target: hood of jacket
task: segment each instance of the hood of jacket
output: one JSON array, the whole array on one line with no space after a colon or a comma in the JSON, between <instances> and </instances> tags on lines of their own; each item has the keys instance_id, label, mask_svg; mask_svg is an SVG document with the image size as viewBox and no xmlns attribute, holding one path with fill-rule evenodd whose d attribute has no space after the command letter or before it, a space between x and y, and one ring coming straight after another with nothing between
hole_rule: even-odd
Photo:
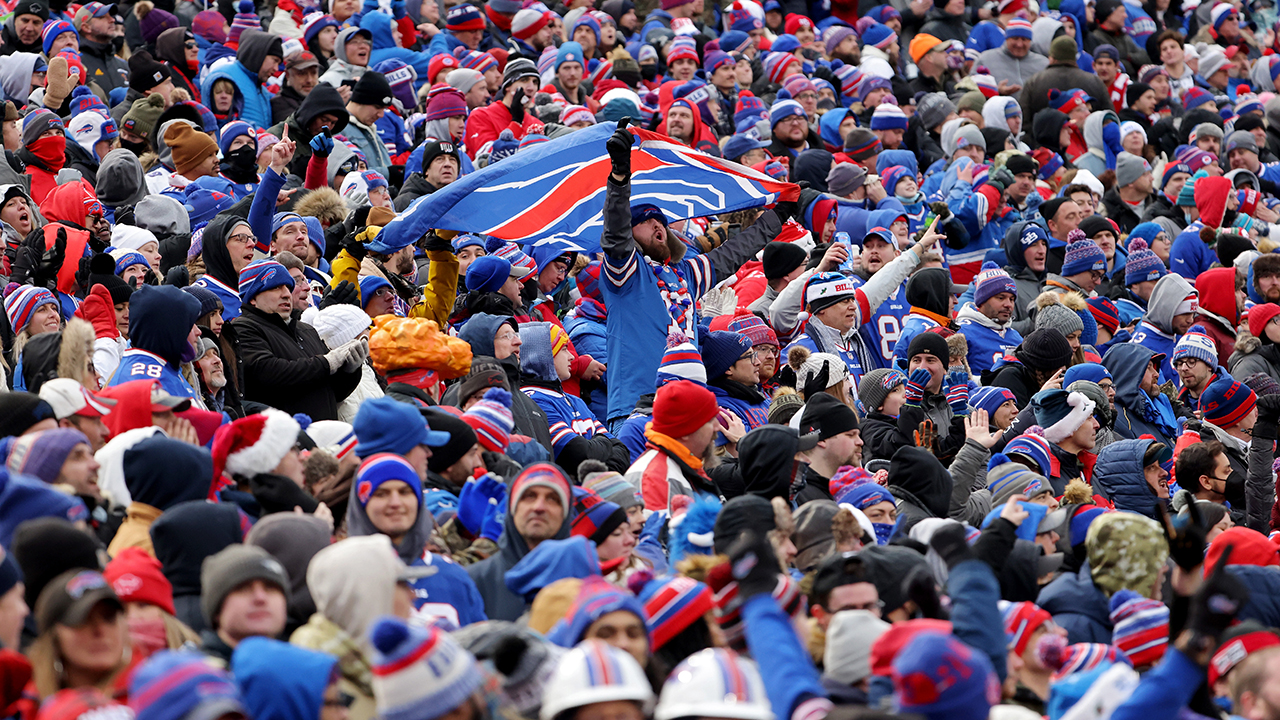
<instances>
[{"instance_id":1,"label":"hood of jacket","mask_svg":"<svg viewBox=\"0 0 1280 720\"><path fill-rule=\"evenodd\" d=\"M1013 224L1005 234L1001 244L1009 265L1020 270L1027 269L1025 258L1025 248L1021 241L1023 232L1028 225L1040 225L1031 221L1020 221Z\"/></svg>"},{"instance_id":2,"label":"hood of jacket","mask_svg":"<svg viewBox=\"0 0 1280 720\"><path fill-rule=\"evenodd\" d=\"M309 128L311 121L320 115L326 113L332 114L339 119L331 130L332 134L340 134L349 122L350 116L337 89L324 83L320 83L311 91L294 112L293 115L299 128L307 139L312 137ZM330 165L332 166L334 162L331 158Z\"/></svg>"},{"instance_id":3,"label":"hood of jacket","mask_svg":"<svg viewBox=\"0 0 1280 720\"><path fill-rule=\"evenodd\" d=\"M1031 50L1046 57L1050 57L1050 45L1060 29L1064 29L1064 24L1058 20L1042 15L1032 25L1032 39Z\"/></svg>"},{"instance_id":4,"label":"hood of jacket","mask_svg":"<svg viewBox=\"0 0 1280 720\"><path fill-rule=\"evenodd\" d=\"M369 536L350 537L318 552L309 563L305 574L306 582L319 614L333 623L363 648L372 649L367 632L378 618L393 611L395 586L398 563L370 562L369 557L378 553L387 553L392 550L390 539L386 535L374 534Z\"/></svg>"},{"instance_id":5,"label":"hood of jacket","mask_svg":"<svg viewBox=\"0 0 1280 720\"><path fill-rule=\"evenodd\" d=\"M600 575L599 561L593 544L584 536L572 536L567 538L543 541L504 573L504 583L511 592L523 598L526 603L532 603L534 598L542 589L559 580L569 578L584 578Z\"/></svg>"},{"instance_id":6,"label":"hood of jacket","mask_svg":"<svg viewBox=\"0 0 1280 720\"><path fill-rule=\"evenodd\" d=\"M1003 324L999 323L996 319L987 317L971 302L962 306L958 313L956 318L957 322L966 321L970 321L991 329L998 332L1002 332L1010 328L1012 323L1012 316L1009 323Z\"/></svg>"},{"instance_id":7,"label":"hood of jacket","mask_svg":"<svg viewBox=\"0 0 1280 720\"><path fill-rule=\"evenodd\" d=\"M1224 177L1203 177L1195 184L1195 204L1200 213L1200 221L1207 227L1218 229L1222 224L1226 210L1227 198L1232 189L1232 182Z\"/></svg>"},{"instance_id":8,"label":"hood of jacket","mask_svg":"<svg viewBox=\"0 0 1280 720\"><path fill-rule=\"evenodd\" d=\"M1198 301L1199 307L1227 321L1231 330L1235 328L1239 322L1235 290L1236 269L1230 267L1210 269L1197 277L1195 288L1199 296Z\"/></svg>"},{"instance_id":9,"label":"hood of jacket","mask_svg":"<svg viewBox=\"0 0 1280 720\"><path fill-rule=\"evenodd\" d=\"M746 492L769 499L779 497L789 500L791 485L800 466L794 459L798 446L797 430L781 425L764 425L752 431L742 438L739 448L739 470L743 477Z\"/></svg>"},{"instance_id":10,"label":"hood of jacket","mask_svg":"<svg viewBox=\"0 0 1280 720\"><path fill-rule=\"evenodd\" d=\"M368 30L372 35L372 50L379 50L397 48L392 32L393 18L385 12L374 10L363 15L359 25L361 29Z\"/></svg>"},{"instance_id":11,"label":"hood of jacket","mask_svg":"<svg viewBox=\"0 0 1280 720\"><path fill-rule=\"evenodd\" d=\"M949 505L953 487L953 481L946 469L929 451L917 447L905 446L898 449L894 454L890 464L888 482L890 492L900 489L909 493L923 504L923 508L938 518L948 518Z\"/></svg>"},{"instance_id":12,"label":"hood of jacket","mask_svg":"<svg viewBox=\"0 0 1280 720\"><path fill-rule=\"evenodd\" d=\"M87 213L85 203L86 196L95 195L93 188L82 179L78 181L57 185L48 194L40 207L41 212L48 221L72 225L83 230ZM72 248L67 247L67 258L73 257Z\"/></svg>"},{"instance_id":13,"label":"hood of jacket","mask_svg":"<svg viewBox=\"0 0 1280 720\"><path fill-rule=\"evenodd\" d=\"M279 36L256 29L244 30L241 36L236 55L237 61L248 70L250 77L256 80L259 72L267 56L273 55L283 60L282 40Z\"/></svg>"},{"instance_id":14,"label":"hood of jacket","mask_svg":"<svg viewBox=\"0 0 1280 720\"><path fill-rule=\"evenodd\" d=\"M306 649L266 637L251 637L240 642L233 653L231 663L248 712L255 718L319 718L325 692L339 658L329 654Z\"/></svg>"},{"instance_id":15,"label":"hood of jacket","mask_svg":"<svg viewBox=\"0 0 1280 720\"><path fill-rule=\"evenodd\" d=\"M185 55L185 37L189 30L183 27L175 27L164 31L155 40L155 58L168 62L171 68L176 69L186 75L190 74Z\"/></svg>"},{"instance_id":16,"label":"hood of jacket","mask_svg":"<svg viewBox=\"0 0 1280 720\"><path fill-rule=\"evenodd\" d=\"M801 152L796 158L792 172L792 178L794 182L807 181L811 187L821 192L827 192L827 176L834 161L832 153L824 149L811 149Z\"/></svg>"},{"instance_id":17,"label":"hood of jacket","mask_svg":"<svg viewBox=\"0 0 1280 720\"><path fill-rule=\"evenodd\" d=\"M178 504L163 513L152 525L150 531L156 558L162 563L164 574L173 586L174 595L199 595L201 591L201 570L204 559L231 545L242 541L248 522L235 504L210 503L202 499Z\"/></svg>"},{"instance_id":18,"label":"hood of jacket","mask_svg":"<svg viewBox=\"0 0 1280 720\"><path fill-rule=\"evenodd\" d=\"M914 273L906 283L905 299L911 305L945 317L949 317L949 301L951 294L951 279L949 273L941 268L925 268Z\"/></svg>"},{"instance_id":19,"label":"hood of jacket","mask_svg":"<svg viewBox=\"0 0 1280 720\"><path fill-rule=\"evenodd\" d=\"M893 166L900 166L908 169L912 177L919 175L918 162L916 155L907 150L885 150L877 156L877 172L883 174L884 169ZM887 189L892 197L892 189Z\"/></svg>"},{"instance_id":20,"label":"hood of jacket","mask_svg":"<svg viewBox=\"0 0 1280 720\"><path fill-rule=\"evenodd\" d=\"M474 356L494 356L494 338L502 324L509 324L518 329L513 318L509 316L503 316L484 313L479 313L471 316L458 332L458 337L470 344Z\"/></svg>"},{"instance_id":21,"label":"hood of jacket","mask_svg":"<svg viewBox=\"0 0 1280 720\"><path fill-rule=\"evenodd\" d=\"M843 148L843 140L839 132L839 127L851 111L844 109L839 110L833 110L823 114L819 121L819 135L829 151L835 152Z\"/></svg>"},{"instance_id":22,"label":"hood of jacket","mask_svg":"<svg viewBox=\"0 0 1280 720\"><path fill-rule=\"evenodd\" d=\"M521 369L523 373L539 381L553 383L559 383L559 378L555 365L551 334L551 322L530 322L520 326L521 351L520 356Z\"/></svg>"},{"instance_id":23,"label":"hood of jacket","mask_svg":"<svg viewBox=\"0 0 1280 720\"><path fill-rule=\"evenodd\" d=\"M187 337L200 314L200 302L192 295L172 286L154 286L142 285L133 294L130 300L130 340L133 347L154 353L176 367L190 347Z\"/></svg>"},{"instance_id":24,"label":"hood of jacket","mask_svg":"<svg viewBox=\"0 0 1280 720\"><path fill-rule=\"evenodd\" d=\"M1083 129L1083 135L1087 146L1091 149L1102 151L1105 146L1105 141L1103 135L1104 122L1107 118L1107 111L1097 111L1092 113L1086 118Z\"/></svg>"},{"instance_id":25,"label":"hood of jacket","mask_svg":"<svg viewBox=\"0 0 1280 720\"><path fill-rule=\"evenodd\" d=\"M342 63L350 65L353 67L365 67L363 66L356 66L351 63L346 54L346 44L349 39L363 28L352 26L341 31L337 37L334 46L335 58Z\"/></svg>"},{"instance_id":26,"label":"hood of jacket","mask_svg":"<svg viewBox=\"0 0 1280 720\"><path fill-rule=\"evenodd\" d=\"M227 240L239 224L249 225L244 219L228 214L218 214L206 225L203 236L201 253L208 274L233 289L238 288L239 277L234 268L227 246Z\"/></svg>"},{"instance_id":27,"label":"hood of jacket","mask_svg":"<svg viewBox=\"0 0 1280 720\"><path fill-rule=\"evenodd\" d=\"M987 100L983 107L983 116L986 128L1001 130L1007 133L1012 133L1005 115L1006 110L1009 104L1017 105L1017 100L1011 97L998 95ZM988 143L988 147L1003 147L1003 143L997 146Z\"/></svg>"},{"instance_id":28,"label":"hood of jacket","mask_svg":"<svg viewBox=\"0 0 1280 720\"><path fill-rule=\"evenodd\" d=\"M497 543L499 547L499 563L508 570L512 568L531 552L527 542L517 528L508 502L508 511L504 518L504 530ZM570 530L573 517L571 509L570 516L565 519L551 540L564 540L570 536Z\"/></svg>"},{"instance_id":29,"label":"hood of jacket","mask_svg":"<svg viewBox=\"0 0 1280 720\"><path fill-rule=\"evenodd\" d=\"M96 174L98 184L96 188L98 198L108 207L118 207L138 204L148 193L144 171L137 156L127 149L118 148L111 151L102 159Z\"/></svg>"},{"instance_id":30,"label":"hood of jacket","mask_svg":"<svg viewBox=\"0 0 1280 720\"><path fill-rule=\"evenodd\" d=\"M1179 304L1188 296L1196 292L1189 281L1176 273L1168 273L1156 283L1149 301L1145 319L1167 335L1173 335L1172 320ZM1234 284L1232 290L1234 303Z\"/></svg>"},{"instance_id":31,"label":"hood of jacket","mask_svg":"<svg viewBox=\"0 0 1280 720\"><path fill-rule=\"evenodd\" d=\"M1103 358L1103 364L1113 376L1116 404L1131 409L1143 408L1150 398L1139 387L1146 369L1156 353L1147 347L1134 343L1125 343L1111 346Z\"/></svg>"},{"instance_id":32,"label":"hood of jacket","mask_svg":"<svg viewBox=\"0 0 1280 720\"><path fill-rule=\"evenodd\" d=\"M213 466L210 452L205 449L161 435L154 435L130 447L123 455L122 463L126 485L133 501L144 503L163 511L183 502L203 499L208 495Z\"/></svg>"},{"instance_id":33,"label":"hood of jacket","mask_svg":"<svg viewBox=\"0 0 1280 720\"><path fill-rule=\"evenodd\" d=\"M1065 614L1083 615L1091 621L1105 628L1111 628L1109 604L1108 597L1093 583L1090 565L1086 561L1077 573L1065 573L1054 580L1041 591L1035 603L1052 615Z\"/></svg>"},{"instance_id":34,"label":"hood of jacket","mask_svg":"<svg viewBox=\"0 0 1280 720\"><path fill-rule=\"evenodd\" d=\"M1037 112L1032 123L1032 135L1038 144L1058 152L1063 149L1060 145L1059 139L1062 126L1070 119L1066 114L1054 109L1048 108Z\"/></svg>"},{"instance_id":35,"label":"hood of jacket","mask_svg":"<svg viewBox=\"0 0 1280 720\"><path fill-rule=\"evenodd\" d=\"M34 68L41 57L35 53L25 52L15 52L8 56L5 61L0 67L0 86L6 99L13 101L19 107L26 105L31 91L31 81Z\"/></svg>"},{"instance_id":36,"label":"hood of jacket","mask_svg":"<svg viewBox=\"0 0 1280 720\"><path fill-rule=\"evenodd\" d=\"M414 525L396 546L397 553L406 564L410 564L421 557L435 525L433 516L421 503L421 484L418 488L419 505L417 518ZM349 537L367 536L381 533L371 521L359 497L357 485L353 482L350 493L346 518Z\"/></svg>"},{"instance_id":37,"label":"hood of jacket","mask_svg":"<svg viewBox=\"0 0 1280 720\"><path fill-rule=\"evenodd\" d=\"M299 623L305 622L317 609L307 584L307 571L312 558L321 550L329 546L331 541L331 532L326 522L310 514L296 514L292 512L280 512L267 515L258 521L245 539L246 544L262 547L284 566L290 579L290 587L288 599L288 615ZM363 589L368 586L356 585Z\"/></svg>"},{"instance_id":38,"label":"hood of jacket","mask_svg":"<svg viewBox=\"0 0 1280 720\"><path fill-rule=\"evenodd\" d=\"M1155 441L1151 439L1120 440L1107 445L1098 456L1093 473L1092 486L1098 493L1114 503L1117 510L1131 512L1155 519L1157 514L1155 505L1161 501L1145 480L1143 459L1147 448Z\"/></svg>"}]
</instances>

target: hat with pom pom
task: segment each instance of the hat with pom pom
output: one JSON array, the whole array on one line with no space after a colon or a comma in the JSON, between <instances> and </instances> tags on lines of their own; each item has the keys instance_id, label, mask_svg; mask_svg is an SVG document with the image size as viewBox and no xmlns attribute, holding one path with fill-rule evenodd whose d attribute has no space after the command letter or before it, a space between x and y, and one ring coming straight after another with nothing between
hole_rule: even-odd
<instances>
[{"instance_id":1,"label":"hat with pom pom","mask_svg":"<svg viewBox=\"0 0 1280 720\"><path fill-rule=\"evenodd\" d=\"M478 667L475 658L446 633L432 627L423 628L413 627L398 618L384 616L374 624L370 634L375 653L372 683L379 717L385 720L432 720L449 713L469 698L482 684L483 676Z\"/></svg>"},{"instance_id":2,"label":"hat with pom pom","mask_svg":"<svg viewBox=\"0 0 1280 720\"><path fill-rule=\"evenodd\" d=\"M1130 286L1141 282L1157 280L1167 274L1168 270L1163 260L1149 249L1149 244L1144 240L1140 238L1133 240L1129 246L1129 256L1125 266L1125 285Z\"/></svg>"},{"instance_id":3,"label":"hat with pom pom","mask_svg":"<svg viewBox=\"0 0 1280 720\"><path fill-rule=\"evenodd\" d=\"M1216 368L1218 364L1218 356L1216 346L1203 325L1194 325L1178 341L1170 358L1170 363L1176 365L1181 358L1190 357L1203 361L1212 368Z\"/></svg>"},{"instance_id":4,"label":"hat with pom pom","mask_svg":"<svg viewBox=\"0 0 1280 720\"><path fill-rule=\"evenodd\" d=\"M492 388L487 390L483 398L464 413L462 419L475 431L476 437L481 446L492 452L505 453L510 443L510 435L514 427L513 415L511 409L512 397L510 392L501 388Z\"/></svg>"},{"instance_id":5,"label":"hat with pom pom","mask_svg":"<svg viewBox=\"0 0 1280 720\"><path fill-rule=\"evenodd\" d=\"M651 572L641 571L630 578L627 585L632 588L641 585L637 594L644 607L646 620L652 639L651 651L656 651L714 608L714 596L707 585L685 576L677 576L662 578L653 578Z\"/></svg>"},{"instance_id":6,"label":"hat with pom pom","mask_svg":"<svg viewBox=\"0 0 1280 720\"><path fill-rule=\"evenodd\" d=\"M1136 668L1153 664L1162 658L1168 644L1170 611L1164 603L1145 598L1130 590L1124 589L1112 596L1110 603L1110 617L1113 624L1112 643L1123 652Z\"/></svg>"}]
</instances>

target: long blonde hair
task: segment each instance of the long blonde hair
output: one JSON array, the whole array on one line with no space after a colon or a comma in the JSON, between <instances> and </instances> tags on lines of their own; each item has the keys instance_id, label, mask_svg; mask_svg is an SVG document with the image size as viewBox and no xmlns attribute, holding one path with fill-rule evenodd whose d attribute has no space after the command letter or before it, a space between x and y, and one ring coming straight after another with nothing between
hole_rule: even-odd
<instances>
[{"instance_id":1,"label":"long blonde hair","mask_svg":"<svg viewBox=\"0 0 1280 720\"><path fill-rule=\"evenodd\" d=\"M32 666L32 680L41 701L62 690L67 688L62 654L57 641L55 628L50 628L38 637L28 648L26 654ZM112 696L112 688L119 675L128 668L131 660L132 647L126 631L124 640L122 657L116 668L106 675L94 686L108 696Z\"/></svg>"}]
</instances>

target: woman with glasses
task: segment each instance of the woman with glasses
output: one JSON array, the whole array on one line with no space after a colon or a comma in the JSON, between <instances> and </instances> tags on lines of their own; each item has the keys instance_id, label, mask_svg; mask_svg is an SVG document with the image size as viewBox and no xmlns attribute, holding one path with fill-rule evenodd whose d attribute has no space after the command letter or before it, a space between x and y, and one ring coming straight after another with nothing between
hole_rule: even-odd
<instances>
[{"instance_id":1,"label":"woman with glasses","mask_svg":"<svg viewBox=\"0 0 1280 720\"><path fill-rule=\"evenodd\" d=\"M222 319L228 321L240 315L241 300L238 289L240 271L252 261L256 245L256 240L249 223L242 219L226 215L216 216L206 227L203 233L201 255L206 273L192 284L213 291L223 306Z\"/></svg>"}]
</instances>

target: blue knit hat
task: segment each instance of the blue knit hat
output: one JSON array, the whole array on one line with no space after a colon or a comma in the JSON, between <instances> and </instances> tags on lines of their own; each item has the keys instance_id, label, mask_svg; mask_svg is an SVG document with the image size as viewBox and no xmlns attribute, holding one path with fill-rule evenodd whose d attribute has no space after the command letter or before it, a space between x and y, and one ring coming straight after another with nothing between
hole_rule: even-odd
<instances>
[{"instance_id":1,"label":"blue knit hat","mask_svg":"<svg viewBox=\"0 0 1280 720\"><path fill-rule=\"evenodd\" d=\"M206 223L219 213L229 208L235 204L235 199L231 195L221 192L189 187L185 191L184 206L189 216L189 222L194 231L201 223Z\"/></svg>"},{"instance_id":2,"label":"blue knit hat","mask_svg":"<svg viewBox=\"0 0 1280 720\"><path fill-rule=\"evenodd\" d=\"M52 55L52 47L53 43L59 35L69 32L75 35L79 41L79 35L75 28L68 22L64 20L50 20L43 25L41 32L43 40L43 51L46 56Z\"/></svg>"},{"instance_id":3,"label":"blue knit hat","mask_svg":"<svg viewBox=\"0 0 1280 720\"><path fill-rule=\"evenodd\" d=\"M296 222L303 222L302 218L297 213L291 212L278 212L274 214L272 222L272 236L286 225Z\"/></svg>"},{"instance_id":4,"label":"blue knit hat","mask_svg":"<svg viewBox=\"0 0 1280 720\"><path fill-rule=\"evenodd\" d=\"M1212 383L1205 390L1200 398L1199 408L1204 414L1205 420L1221 428L1229 428L1240 422L1256 407L1257 397L1254 391L1248 386L1227 376Z\"/></svg>"},{"instance_id":5,"label":"blue knit hat","mask_svg":"<svg viewBox=\"0 0 1280 720\"><path fill-rule=\"evenodd\" d=\"M365 308L378 290L384 287L391 288L390 283L383 277L379 275L368 275L359 279L359 285L361 296L361 309Z\"/></svg>"},{"instance_id":6,"label":"blue knit hat","mask_svg":"<svg viewBox=\"0 0 1280 720\"><path fill-rule=\"evenodd\" d=\"M219 134L219 139L218 143L221 154L225 157L230 151L230 145L238 136L245 136L254 141L254 147L257 148L257 142L256 135L253 128L248 123L239 120L235 120L224 125Z\"/></svg>"},{"instance_id":7,"label":"blue knit hat","mask_svg":"<svg viewBox=\"0 0 1280 720\"><path fill-rule=\"evenodd\" d=\"M484 677L474 657L445 632L433 627L420 628L409 625L399 618L387 616L378 620L369 631L374 651L372 681L378 716L382 720L433 720L450 712L459 706L481 687Z\"/></svg>"},{"instance_id":8,"label":"blue knit hat","mask_svg":"<svg viewBox=\"0 0 1280 720\"><path fill-rule=\"evenodd\" d=\"M122 275L125 269L134 265L142 265L149 268L149 261L142 255L135 251L116 251L119 255L112 253L112 256L116 258L115 273L118 276Z\"/></svg>"},{"instance_id":9,"label":"blue knit hat","mask_svg":"<svg viewBox=\"0 0 1280 720\"><path fill-rule=\"evenodd\" d=\"M995 411L1007 401L1016 400L1012 392L1005 388L989 386L983 386L978 388L971 394L969 404L975 409L986 410L989 415L994 415Z\"/></svg>"},{"instance_id":10,"label":"blue knit hat","mask_svg":"<svg viewBox=\"0 0 1280 720\"><path fill-rule=\"evenodd\" d=\"M421 414L411 405L397 401L389 397L365 400L360 406L352 425L358 443L355 449L357 456L367 458L380 453L406 454L419 445L438 447L447 443L451 437L448 433L430 430Z\"/></svg>"},{"instance_id":11,"label":"blue knit hat","mask_svg":"<svg viewBox=\"0 0 1280 720\"><path fill-rule=\"evenodd\" d=\"M1216 346L1203 325L1194 325L1177 342L1170 358L1170 364L1176 364L1181 358L1190 357L1201 360L1213 368L1218 367L1218 355Z\"/></svg>"},{"instance_id":12,"label":"blue knit hat","mask_svg":"<svg viewBox=\"0 0 1280 720\"><path fill-rule=\"evenodd\" d=\"M569 62L576 62L584 66L584 72L585 70L584 50L578 42L570 41L562 44L556 53L553 68L557 72L564 63Z\"/></svg>"},{"instance_id":13,"label":"blue knit hat","mask_svg":"<svg viewBox=\"0 0 1280 720\"><path fill-rule=\"evenodd\" d=\"M239 272L239 292L242 302L248 303L261 292L281 286L287 286L292 290L295 284L294 280L285 267L279 263L269 259L263 259L251 263Z\"/></svg>"},{"instance_id":14,"label":"blue knit hat","mask_svg":"<svg viewBox=\"0 0 1280 720\"><path fill-rule=\"evenodd\" d=\"M721 331L715 331L707 334L703 339L701 345L701 352L709 380L714 380L725 374L752 346L751 339L740 333Z\"/></svg>"},{"instance_id":15,"label":"blue knit hat","mask_svg":"<svg viewBox=\"0 0 1280 720\"><path fill-rule=\"evenodd\" d=\"M643 622L645 618L644 608L636 597L627 592L616 587L596 575L584 579L574 602L562 619L557 622L546 635L547 640L556 645L567 648L573 647L580 642L590 625L606 614L617 611L627 611L633 614Z\"/></svg>"},{"instance_id":16,"label":"blue knit hat","mask_svg":"<svg viewBox=\"0 0 1280 720\"><path fill-rule=\"evenodd\" d=\"M988 658L951 635L925 631L919 634L900 650L892 662L895 699L902 711L921 715L929 720L987 720L991 706L1000 701L1000 687Z\"/></svg>"},{"instance_id":17,"label":"blue knit hat","mask_svg":"<svg viewBox=\"0 0 1280 720\"><path fill-rule=\"evenodd\" d=\"M326 251L326 245L324 237L324 230L318 218L310 215L301 217L303 221L307 226L309 242L317 248L321 257L323 257Z\"/></svg>"},{"instance_id":18,"label":"blue knit hat","mask_svg":"<svg viewBox=\"0 0 1280 720\"><path fill-rule=\"evenodd\" d=\"M849 484L839 489L835 495L835 499L838 504L849 504L860 510L864 510L882 502L895 503L893 495L885 488L872 481ZM832 481L837 479L833 476Z\"/></svg>"},{"instance_id":19,"label":"blue knit hat","mask_svg":"<svg viewBox=\"0 0 1280 720\"><path fill-rule=\"evenodd\" d=\"M646 204L640 205L633 205L631 209L631 214L632 218L631 223L633 227L651 219L659 220L664 227L668 226L668 221L665 215L660 209L653 205Z\"/></svg>"},{"instance_id":20,"label":"blue knit hat","mask_svg":"<svg viewBox=\"0 0 1280 720\"><path fill-rule=\"evenodd\" d=\"M1129 247L1129 254L1125 267L1125 286L1131 286L1141 282L1158 280L1169 272L1163 261L1150 249L1147 241L1139 238L1130 240ZM1163 231L1154 223L1146 223L1146 225L1154 225L1158 231Z\"/></svg>"},{"instance_id":21,"label":"blue knit hat","mask_svg":"<svg viewBox=\"0 0 1280 720\"><path fill-rule=\"evenodd\" d=\"M401 456L393 453L378 453L363 459L355 474L354 480L357 499L361 506L366 506L381 485L389 481L402 481L416 492L416 498L420 507L423 503L421 482L416 470Z\"/></svg>"},{"instance_id":22,"label":"blue knit hat","mask_svg":"<svg viewBox=\"0 0 1280 720\"><path fill-rule=\"evenodd\" d=\"M770 143L762 140L752 133L740 133L734 135L727 140L721 151L722 156L726 159L736 161L750 151L769 147Z\"/></svg>"},{"instance_id":23,"label":"blue knit hat","mask_svg":"<svg viewBox=\"0 0 1280 720\"><path fill-rule=\"evenodd\" d=\"M1127 237L1127 242L1131 243L1136 239L1141 239L1146 242L1148 247L1155 238L1164 230L1158 223L1152 222L1143 222L1134 227L1129 233ZM1131 245L1128 250L1131 256L1134 251Z\"/></svg>"},{"instance_id":24,"label":"blue knit hat","mask_svg":"<svg viewBox=\"0 0 1280 720\"><path fill-rule=\"evenodd\" d=\"M994 262L987 261L982 264L981 270L975 278L975 285L974 306L980 306L995 295L1002 293L1010 293L1017 297L1017 287L1015 281Z\"/></svg>"},{"instance_id":25,"label":"blue knit hat","mask_svg":"<svg viewBox=\"0 0 1280 720\"><path fill-rule=\"evenodd\" d=\"M221 308L221 302L218 296L211 291L201 286L195 285L189 285L182 288L182 290L196 298L200 303L200 317L202 317L216 311L220 312Z\"/></svg>"},{"instance_id":26,"label":"blue knit hat","mask_svg":"<svg viewBox=\"0 0 1280 720\"><path fill-rule=\"evenodd\" d=\"M188 717L218 717L230 713L249 715L238 688L228 673L208 663L206 656L198 652L162 650L152 655L132 673L129 683L129 706L134 711L136 720L181 720Z\"/></svg>"},{"instance_id":27,"label":"blue knit hat","mask_svg":"<svg viewBox=\"0 0 1280 720\"><path fill-rule=\"evenodd\" d=\"M467 289L476 292L498 292L510 276L511 272L511 264L505 259L490 255L486 255L475 259L468 268L465 276Z\"/></svg>"},{"instance_id":28,"label":"blue knit hat","mask_svg":"<svg viewBox=\"0 0 1280 720\"><path fill-rule=\"evenodd\" d=\"M786 118L794 116L807 117L803 108L797 101L789 99L775 101L769 112L769 119L770 127L773 127Z\"/></svg>"},{"instance_id":29,"label":"blue knit hat","mask_svg":"<svg viewBox=\"0 0 1280 720\"><path fill-rule=\"evenodd\" d=\"M1096 242L1087 239L1074 242L1067 246L1061 274L1066 277L1091 271L1104 271L1106 266L1106 256Z\"/></svg>"},{"instance_id":30,"label":"blue knit hat","mask_svg":"<svg viewBox=\"0 0 1280 720\"><path fill-rule=\"evenodd\" d=\"M1041 475L1048 477L1052 474L1053 462L1049 443L1043 436L1043 430L1037 426L1031 430L1039 430L1039 433L1029 431L1016 437L1007 444L1004 451L1006 455L1018 455L1028 458L1037 464Z\"/></svg>"},{"instance_id":31,"label":"blue knit hat","mask_svg":"<svg viewBox=\"0 0 1280 720\"><path fill-rule=\"evenodd\" d=\"M1102 364L1089 362L1075 365L1067 369L1062 380L1062 387L1069 388L1074 382L1083 380L1099 384L1106 379L1112 379L1111 373Z\"/></svg>"},{"instance_id":32,"label":"blue knit hat","mask_svg":"<svg viewBox=\"0 0 1280 720\"><path fill-rule=\"evenodd\" d=\"M915 177L913 173L905 167L897 165L886 167L881 173L884 188L890 195L895 195L897 186L903 179L910 178L914 179ZM883 158L886 153L881 153L878 158Z\"/></svg>"},{"instance_id":33,"label":"blue knit hat","mask_svg":"<svg viewBox=\"0 0 1280 720\"><path fill-rule=\"evenodd\" d=\"M455 236L451 243L454 253L457 253L467 247L476 247L485 248L485 242L483 237L473 234L466 233Z\"/></svg>"},{"instance_id":34,"label":"blue knit hat","mask_svg":"<svg viewBox=\"0 0 1280 720\"><path fill-rule=\"evenodd\" d=\"M895 129L906 130L909 123L904 112L896 105L889 103L882 103L876 107L872 114L870 126L872 130L882 130Z\"/></svg>"}]
</instances>

